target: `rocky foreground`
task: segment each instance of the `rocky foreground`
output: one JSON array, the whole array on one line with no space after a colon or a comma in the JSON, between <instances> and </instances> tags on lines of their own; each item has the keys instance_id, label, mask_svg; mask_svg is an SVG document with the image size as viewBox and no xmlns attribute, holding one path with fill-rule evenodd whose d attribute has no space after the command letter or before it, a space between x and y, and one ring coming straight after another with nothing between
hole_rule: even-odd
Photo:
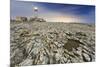
<instances>
[{"instance_id":1,"label":"rocky foreground","mask_svg":"<svg viewBox=\"0 0 100 67\"><path fill-rule=\"evenodd\" d=\"M10 53L11 67L20 66L36 65L45 64L58 64L73 63L90 62L96 61L95 60L95 26L93 25L73 23L55 23L45 22L39 23L41 22L27 23L19 23L11 22L11 40L10 38L11 42L10 49L11 47Z\"/></svg>"}]
</instances>

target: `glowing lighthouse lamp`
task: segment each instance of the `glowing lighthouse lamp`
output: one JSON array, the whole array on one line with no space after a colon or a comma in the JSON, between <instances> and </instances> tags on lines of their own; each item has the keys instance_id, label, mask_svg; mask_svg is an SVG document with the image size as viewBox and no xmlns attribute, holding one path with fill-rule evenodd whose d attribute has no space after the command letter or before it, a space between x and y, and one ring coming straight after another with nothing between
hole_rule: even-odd
<instances>
[{"instance_id":1,"label":"glowing lighthouse lamp","mask_svg":"<svg viewBox=\"0 0 100 67\"><path fill-rule=\"evenodd\" d=\"M35 7L33 8L34 12L34 17L37 18L38 16L38 7Z\"/></svg>"}]
</instances>

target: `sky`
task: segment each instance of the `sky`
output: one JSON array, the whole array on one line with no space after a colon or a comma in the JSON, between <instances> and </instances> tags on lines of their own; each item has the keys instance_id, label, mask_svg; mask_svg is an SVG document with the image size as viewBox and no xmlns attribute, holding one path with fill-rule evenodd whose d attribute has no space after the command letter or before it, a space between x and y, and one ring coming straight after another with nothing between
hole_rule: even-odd
<instances>
[{"instance_id":1,"label":"sky","mask_svg":"<svg viewBox=\"0 0 100 67\"><path fill-rule=\"evenodd\" d=\"M73 23L71 22L78 23L93 23L94 25L95 21L95 6L89 5L81 5L69 4L65 4L51 3L35 2L27 2L21 1L11 0L10 10L11 18L15 18L17 16L23 16L30 17L34 17L35 13L34 15L34 11L33 9L34 7L38 7L38 13L37 11L38 17L44 18L46 21L51 22L60 22Z\"/></svg>"}]
</instances>

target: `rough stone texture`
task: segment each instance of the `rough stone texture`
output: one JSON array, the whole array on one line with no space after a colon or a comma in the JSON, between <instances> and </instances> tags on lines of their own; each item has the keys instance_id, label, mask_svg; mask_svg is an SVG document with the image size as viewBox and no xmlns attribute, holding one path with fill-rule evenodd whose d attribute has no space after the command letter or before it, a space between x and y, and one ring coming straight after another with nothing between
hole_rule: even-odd
<instances>
[{"instance_id":1,"label":"rough stone texture","mask_svg":"<svg viewBox=\"0 0 100 67\"><path fill-rule=\"evenodd\" d=\"M72 63L89 62L95 61L95 26L93 25L84 24L72 23L54 23L46 22L38 23L40 22L32 23L23 23L11 22L11 42L10 49L11 47L10 53L11 67L22 66L46 64L59 64Z\"/></svg>"}]
</instances>

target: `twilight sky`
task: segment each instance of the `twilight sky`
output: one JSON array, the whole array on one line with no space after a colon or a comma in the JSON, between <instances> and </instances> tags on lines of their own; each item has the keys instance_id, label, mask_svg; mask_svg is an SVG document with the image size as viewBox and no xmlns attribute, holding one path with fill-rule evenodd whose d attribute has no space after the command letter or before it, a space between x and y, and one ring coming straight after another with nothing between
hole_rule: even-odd
<instances>
[{"instance_id":1,"label":"twilight sky","mask_svg":"<svg viewBox=\"0 0 100 67\"><path fill-rule=\"evenodd\" d=\"M34 14L33 7L37 7L39 8L38 15L38 16L46 19L46 21L51 22L64 22L68 23L72 22L83 23L95 23L95 6L85 5L81 5L65 4L50 3L46 3L40 2L42 3L38 2L25 2L21 1L11 0L11 9L10 7L11 11L10 9L11 18L15 18L17 16L25 16L30 17L34 16Z\"/></svg>"}]
</instances>

